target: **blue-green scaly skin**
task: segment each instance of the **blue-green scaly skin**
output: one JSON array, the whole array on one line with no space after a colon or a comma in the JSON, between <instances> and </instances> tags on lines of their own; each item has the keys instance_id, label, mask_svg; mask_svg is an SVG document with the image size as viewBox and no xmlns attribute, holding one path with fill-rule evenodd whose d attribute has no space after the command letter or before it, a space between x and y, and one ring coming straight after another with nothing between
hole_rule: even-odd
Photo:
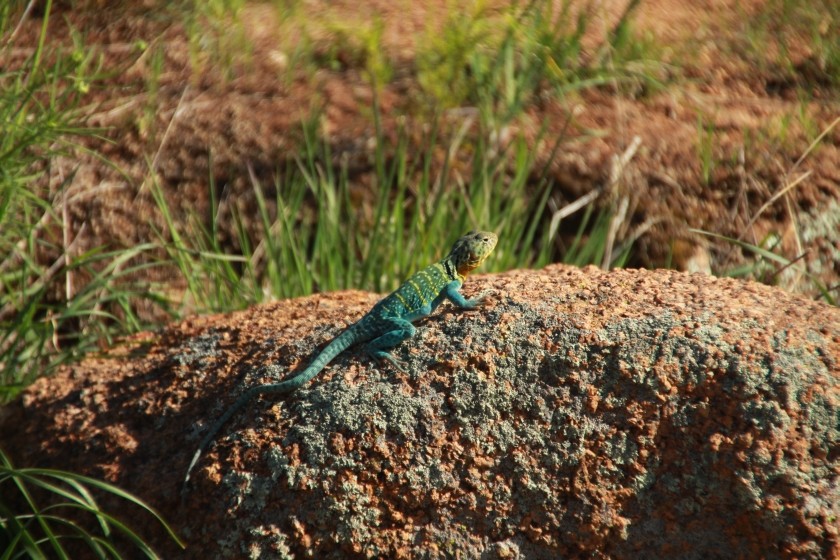
<instances>
[{"instance_id":1,"label":"blue-green scaly skin","mask_svg":"<svg viewBox=\"0 0 840 560\"><path fill-rule=\"evenodd\" d=\"M473 309L481 303L482 298L465 299L459 291L467 275L481 264L493 250L497 242L497 236L489 232L471 231L459 239L445 258L412 275L395 291L377 303L368 313L332 340L301 373L292 378L279 383L261 385L250 388L227 410L211 428L200 444L189 465L184 482L185 491L192 471L204 449L210 444L221 427L237 412L254 397L265 394L287 394L302 386L323 370L333 359L350 346L365 342L367 352L374 358L387 360L402 372L405 367L388 352L416 332L413 322L430 314L446 299L462 309Z\"/></svg>"}]
</instances>

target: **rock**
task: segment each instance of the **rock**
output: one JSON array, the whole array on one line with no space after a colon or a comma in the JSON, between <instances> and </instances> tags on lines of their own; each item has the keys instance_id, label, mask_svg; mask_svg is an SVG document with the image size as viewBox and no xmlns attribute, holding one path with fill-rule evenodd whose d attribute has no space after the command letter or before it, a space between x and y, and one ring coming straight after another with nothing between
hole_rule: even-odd
<instances>
[{"instance_id":1,"label":"rock","mask_svg":"<svg viewBox=\"0 0 840 560\"><path fill-rule=\"evenodd\" d=\"M551 266L539 271L518 271L469 279L466 293L495 292L484 309L463 313L447 307L419 325L419 334L394 352L410 366L406 375L371 361L358 348L342 355L308 386L286 399L257 401L226 424L193 473L192 489L181 504L180 487L187 464L202 435L241 391L255 383L274 381L307 362L312 353L370 307L377 297L359 292L344 292L275 303L228 315L197 318L128 339L118 347L37 382L4 411L0 432L3 446L18 466L56 467L104 478L144 498L161 511L189 545L183 553L141 512L119 510L167 558L317 557L536 558L827 558L840 556L840 310L759 284L666 271L602 270Z\"/></svg>"}]
</instances>

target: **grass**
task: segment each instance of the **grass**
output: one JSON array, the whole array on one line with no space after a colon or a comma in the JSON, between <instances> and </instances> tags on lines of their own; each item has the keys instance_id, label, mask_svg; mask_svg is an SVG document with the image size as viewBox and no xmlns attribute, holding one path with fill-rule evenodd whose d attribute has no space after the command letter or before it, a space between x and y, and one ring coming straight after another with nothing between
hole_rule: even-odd
<instances>
[{"instance_id":1,"label":"grass","mask_svg":"<svg viewBox=\"0 0 840 560\"><path fill-rule=\"evenodd\" d=\"M548 83L559 89L579 80L572 77L590 14L584 11L570 27L566 22L569 6L556 15L541 1L497 15L478 10L471 24L485 31L469 34L461 54L441 43L431 46L453 71L465 60L471 65L476 96L470 99L486 108L470 114L459 130L430 129L419 152L409 129L400 132L394 146L382 131L377 99L371 112L377 130L372 188L360 199L349 179L346 167L331 165L330 142L318 136L318 114L304 124L302 149L280 169L272 185L250 179L259 214L256 229L231 201L215 199L216 187L210 179L211 214L183 219L172 212L152 172L148 180L165 225L152 239L133 247L101 247L83 250L74 242L87 232L71 231L64 214L75 195L73 174L51 191L37 163L59 152L76 150L72 136L95 133L76 126L78 101L97 78L96 51L87 48L76 34L68 57L52 53L53 67L42 67L43 42L30 61L4 77L2 108L8 124L0 157L4 167L0 246L7 257L0 265L0 327L0 385L5 399L12 398L33 379L125 334L154 326L141 320L137 308L150 305L173 319L189 312L227 311L262 301L350 287L387 292L412 272L442 256L457 236L476 227L495 230L506 242L495 254L491 270L542 265L556 258L558 212L546 214L554 190L547 171L566 131L551 139L543 129L535 140L555 145L551 156L538 164L529 143L517 137L503 144L498 140L499 126L518 117L531 97ZM242 36L237 32L242 1L202 3L184 23L196 58L208 61L227 22L232 28L226 50L238 53ZM343 27L372 83L386 82L392 75L382 52L382 23ZM160 44L135 45L147 64L147 103L140 122L151 136L155 121L151 106L157 98L164 61ZM605 244L599 249L584 249L581 243L610 237L580 232L569 258L575 262L613 260ZM151 267L169 269L170 279L185 286L183 294L172 298L170 288L141 281ZM234 217L237 252L221 244L219 216L224 210ZM627 20L622 20L614 36L619 48L629 34ZM440 146L447 146L442 167L436 158ZM596 232L606 217L591 222ZM441 98L436 115L447 105ZM5 12L5 30L12 12ZM538 226L553 221L552 229ZM501 30L489 29L501 21Z\"/></svg>"},{"instance_id":2,"label":"grass","mask_svg":"<svg viewBox=\"0 0 840 560\"><path fill-rule=\"evenodd\" d=\"M0 451L0 486L3 498L0 503L0 556L3 560L19 558L71 558L81 549L86 551L85 557L105 559L125 557L130 550L154 560L159 557L134 530L106 511L99 505L95 496L99 494L109 494L122 500L125 506L134 507L149 515L183 548L183 544L171 528L155 510L139 498L110 484L73 473L51 469L15 468L4 452Z\"/></svg>"},{"instance_id":3,"label":"grass","mask_svg":"<svg viewBox=\"0 0 840 560\"><path fill-rule=\"evenodd\" d=\"M543 265L562 257L567 263L620 266L628 261L633 235L626 226L615 228L623 207L597 209L592 200L579 209L578 230L561 241L558 235L558 216L565 217L547 172L554 154L567 139L564 131L552 139L544 129L536 139L499 142L500 129L522 117L528 107L548 97L558 98L576 89L636 81L657 84L645 62L657 57L659 46L635 32L632 17L639 2L631 2L601 44L584 50L583 39L592 26L594 11L535 0L494 11L479 2L455 6L420 37L415 75L434 123L419 151L410 127L400 131L395 142L383 133L376 101L370 112L377 132L373 156L375 172L369 189L361 198L344 165L334 165L329 141L319 137L318 114L303 124L303 146L281 166L273 180L249 178L258 213L256 223L231 200L217 200L212 175L209 179L210 213L187 217L174 215L152 172L148 179L165 226L138 247L79 249L62 215L73 194L73 176L52 192L30 188L44 179L32 174L36 162L62 149L73 150L72 135L85 132L74 125L74 107L96 76L96 56L76 34L70 55L43 69L42 50L16 75L4 75L3 106L7 131L2 137L4 173L0 245L7 257L0 265L1 386L8 400L34 379L122 335L151 327L137 315L138 301L145 301L174 319L191 312L223 312L271 299L348 288L388 292L413 271L440 257L459 234L476 227L495 230L503 240L486 271ZM383 42L383 22L375 19L372 23L322 22L336 40L334 50L325 50L303 32L302 48L321 49L321 57L302 52L289 59L304 64L349 64L365 72L372 85L388 83L395 74ZM241 0L184 4L185 26L197 70L223 53L249 52L240 22ZM149 66L144 124L151 128L164 63L163 50L153 41L139 49ZM717 163L715 129L698 120L698 155L703 183L711 184ZM184 292L173 297L169 287L135 282L151 267L166 268ZM460 130L436 129L446 108L470 106ZM233 215L236 251L220 242L221 214ZM538 164L530 145L554 143L553 155ZM282 12L294 22L303 16L292 2ZM234 59L221 58L222 68L233 69ZM74 87L61 89L50 76ZM442 145L446 152L442 163L436 158Z\"/></svg>"},{"instance_id":4,"label":"grass","mask_svg":"<svg viewBox=\"0 0 840 560\"><path fill-rule=\"evenodd\" d=\"M2 392L9 396L37 376L49 372L56 365L83 353L115 332L129 331L134 319L130 314L122 317L118 328L106 327L101 319L108 313L102 305L105 301L126 302L132 295L115 289L117 276L131 272L129 251L119 255L100 250L84 251L77 248L70 232L64 228L63 214L72 195L73 173L52 190L48 187L50 169L42 163L55 155L75 149L74 138L94 132L79 127L75 107L96 76L92 52L85 53L78 43L66 56L44 48L49 17L44 17L39 45L27 58L3 70L0 77L0 256L0 377ZM0 37L7 37L12 24L11 11L0 14ZM11 54L13 43L4 41L0 56Z\"/></svg>"},{"instance_id":5,"label":"grass","mask_svg":"<svg viewBox=\"0 0 840 560\"><path fill-rule=\"evenodd\" d=\"M766 284L775 284L782 273L791 267L796 267L802 256L791 259L779 254L778 250L781 239L776 233L770 233L756 245L737 239L698 229L690 228L689 231L712 238L719 239L742 249L755 255L755 260L722 272L723 276L747 278L756 278ZM801 267L799 273L809 281L825 301L830 305L837 306L838 302L834 297L830 288L823 283L814 275Z\"/></svg>"},{"instance_id":6,"label":"grass","mask_svg":"<svg viewBox=\"0 0 840 560\"><path fill-rule=\"evenodd\" d=\"M834 293L840 286L828 287L801 261L807 256L807 251L803 250L803 238L810 242L824 238L830 239L837 230L838 220L835 209L817 209L816 219L811 219L812 223L804 223L804 213L794 217L788 197L789 193L810 177L812 171L801 172L800 167L817 150L834 129L840 125L839 116L812 138L808 146L790 168L784 172L782 187L755 211L737 238L728 237L720 234L699 229L689 229L695 233L720 240L754 255L755 259L732 269L719 272L726 276L753 278L767 284L776 284L784 273L795 278L793 284L806 291L814 291L830 305L839 305ZM752 232L752 226L767 209L780 199L787 202L786 208L791 215L791 221L796 227L792 229L798 257L788 258L781 254L782 233L772 231L756 242L750 243L742 240ZM815 227L817 231L816 237L812 233Z\"/></svg>"},{"instance_id":7,"label":"grass","mask_svg":"<svg viewBox=\"0 0 840 560\"><path fill-rule=\"evenodd\" d=\"M714 123L707 123L702 115L698 115L697 129L698 133L698 140L696 149L700 166L700 177L703 184L709 186L712 182L715 170L718 164L718 159L715 151L718 145Z\"/></svg>"},{"instance_id":8,"label":"grass","mask_svg":"<svg viewBox=\"0 0 840 560\"><path fill-rule=\"evenodd\" d=\"M374 153L377 169L369 199L358 201L346 169L322 164L333 160L328 142L317 138L317 129L311 125L304 129L305 146L299 157L277 176L273 185L263 185L252 175L251 180L260 218L258 232L237 227L240 254L231 254L218 245L220 202L214 198L215 187L210 184L211 212L209 228L199 216L192 216L183 226L174 220L161 189L153 191L166 223L165 231L158 232L158 240L187 283L183 301L204 303L204 311L221 311L239 308L271 298L288 298L319 291L359 288L381 292L393 291L407 275L442 257L457 237L470 229L489 228L506 240L483 270L504 270L516 267L545 265L550 260L553 240L547 229L537 227L545 216L552 185L534 159L535 153L523 139L514 140L506 149L497 152L487 139L472 145L471 176L459 178L451 169L449 158L456 153L463 138L451 137L447 159L439 172L432 174L432 159L441 140L434 130L423 153L411 152L407 133L403 132L392 151L385 137L379 136ZM244 220L233 207L234 222L241 225ZM542 174L543 178L534 185L530 178ZM552 139L559 146L564 137Z\"/></svg>"},{"instance_id":9,"label":"grass","mask_svg":"<svg viewBox=\"0 0 840 560\"><path fill-rule=\"evenodd\" d=\"M121 281L147 268L140 257L151 245L142 245L117 252L103 249L82 250L75 242L85 231L70 232L64 215L74 198L74 171L54 188L50 188L51 168L43 163L55 156L80 148L74 139L96 133L79 125L78 102L98 76L93 54L76 41L69 54L45 49L49 9L48 3L38 47L18 65L4 68L0 78L0 253L0 398L9 398L37 376L50 373L57 365L79 356L119 334L142 328L130 304L146 288ZM6 37L12 22L9 11L0 18L0 37ZM6 42L0 53L11 54L13 43Z\"/></svg>"},{"instance_id":10,"label":"grass","mask_svg":"<svg viewBox=\"0 0 840 560\"><path fill-rule=\"evenodd\" d=\"M776 76L778 81L787 82L805 91L820 88L835 90L840 84L840 6L835 2L826 2L822 0L770 0L757 14L745 14L743 31L734 42L749 62Z\"/></svg>"},{"instance_id":11,"label":"grass","mask_svg":"<svg viewBox=\"0 0 840 560\"><path fill-rule=\"evenodd\" d=\"M335 72L344 71L351 68L361 70L368 81L377 87L389 82L393 76L393 64L383 47L384 20L376 16L372 21L366 20L349 20L326 19L321 24L331 40L319 47L315 48L316 42L309 43L316 49L308 58L311 62Z\"/></svg>"},{"instance_id":12,"label":"grass","mask_svg":"<svg viewBox=\"0 0 840 560\"><path fill-rule=\"evenodd\" d=\"M562 2L559 7L547 0L533 0L523 5L516 3L503 10L492 10L481 1L451 7L440 29L430 23L424 37L417 42L417 81L426 94L426 102L436 107L475 106L481 111L483 122L504 126L519 116L536 100L548 97L561 97L571 91L632 81L651 86L660 85L653 68L660 53L654 41L642 38L633 30L632 15L640 2L630 2L622 16L597 48L587 55L582 41L592 26L595 14L591 5L574 13L572 1Z\"/></svg>"},{"instance_id":13,"label":"grass","mask_svg":"<svg viewBox=\"0 0 840 560\"><path fill-rule=\"evenodd\" d=\"M239 72L248 67L251 59L251 44L247 38L240 16L246 0L185 0L175 5L175 13L181 16L188 39L190 60L194 75L197 76L211 64L216 68L221 70L224 77L231 79Z\"/></svg>"},{"instance_id":14,"label":"grass","mask_svg":"<svg viewBox=\"0 0 840 560\"><path fill-rule=\"evenodd\" d=\"M47 374L58 365L80 356L101 342L142 327L131 309L141 292L123 280L149 265L132 263L149 247L143 245L123 251L77 249L64 214L72 194L73 172L54 191L49 188L51 168L43 163L56 155L76 148L74 138L93 132L78 125L77 103L97 78L93 52L85 49L76 34L68 54L45 47L52 4L46 1L38 44L25 58L14 61L15 6L7 3L0 10L0 58L10 62L0 70L0 281L0 400L9 400L37 376ZM123 545L113 539L117 534L150 559L158 557L132 529L99 507L90 488L117 496L149 512L177 542L176 536L156 512L136 497L100 481L66 472L43 469L16 469L0 451L0 558L69 558L66 542L77 541L96 558L121 558ZM87 513L99 528L93 532L77 521Z\"/></svg>"},{"instance_id":15,"label":"grass","mask_svg":"<svg viewBox=\"0 0 840 560\"><path fill-rule=\"evenodd\" d=\"M715 170L740 167L743 174L746 161L748 178L754 187L760 187L768 200L749 218L743 230L731 236L700 230L694 231L707 237L728 243L748 258L740 265L715 271L720 275L750 278L769 284L781 284L789 289L812 294L832 305L837 305L837 286L826 286L817 276L837 260L837 252L830 249L836 237L836 225L830 210L822 208L799 209L786 193L801 183L811 173L799 168L810 154L820 149L837 122L826 125L815 117L836 100L840 81L840 4L818 0L771 0L752 12L739 14L739 31L718 41L729 48L726 54L750 66L763 80L764 86L771 95L777 95L782 102L796 100L785 114L776 115L754 128L745 128L743 144L739 155L733 155L731 163L721 156L717 130L699 116L697 128L697 156L702 184L713 187L719 180ZM772 231L756 236L751 227L772 202L779 202L791 227L787 232ZM782 254L782 235L794 247L793 256ZM802 155L792 166L788 163L804 142L810 143ZM824 261L809 253L821 245L828 258Z\"/></svg>"},{"instance_id":16,"label":"grass","mask_svg":"<svg viewBox=\"0 0 840 560\"><path fill-rule=\"evenodd\" d=\"M594 14L586 9L573 18L571 3L564 3L559 13L550 2L539 0L493 12L478 1L462 8L453 4L440 29L430 24L418 47L415 79L421 88L430 123L440 124L442 110L467 105L476 108L457 131L430 130L426 145L418 153L408 130L401 130L394 146L383 136L376 99L371 112L377 132L374 153L375 174L363 203L354 191L345 167L323 163L333 161L329 141L318 138L317 113L304 126L304 145L292 161L286 162L271 185L250 177L258 209L258 230L243 226L248 221L231 202L215 200L216 187L210 183L211 216L192 216L186 221L173 217L161 188L155 188L155 199L166 222L157 239L184 280L185 292L179 301L193 311L224 311L271 299L353 287L385 292L393 289L411 272L442 256L456 236L476 227L492 229L508 242L498 250L488 271L546 264L555 257L557 227L540 229L550 218L545 211L554 187L547 177L553 154L540 170L528 143L520 137L502 146L497 139L500 130L522 116L526 108L540 95L560 96L575 89L604 85L645 75L632 72L629 65L652 55L652 42L635 42L630 17L638 2L633 2L594 55L583 62L582 41ZM301 22L300 44L314 49L314 53L296 52L293 60L335 71L360 69L377 91L393 77L393 64L382 44L383 23L375 18L372 22L335 21ZM588 213L568 256L575 262L625 262L629 245L622 246L623 258L608 256L609 215L603 213L591 221ZM219 212L232 212L240 254L229 254L218 242ZM435 152L438 145L446 146L446 158L434 177ZM318 26L327 32L331 41L313 40L310 28ZM293 5L284 7L284 17L295 21L302 16ZM535 141L555 142L555 152L565 138L547 138L544 130ZM465 167L458 153L472 154Z\"/></svg>"},{"instance_id":17,"label":"grass","mask_svg":"<svg viewBox=\"0 0 840 560\"><path fill-rule=\"evenodd\" d=\"M156 132L156 121L159 102L160 77L163 70L165 51L165 47L156 41L149 45L144 43L138 46L142 57L148 57L148 73L145 82L145 98L141 115L138 120L138 129L142 137L154 137Z\"/></svg>"}]
</instances>

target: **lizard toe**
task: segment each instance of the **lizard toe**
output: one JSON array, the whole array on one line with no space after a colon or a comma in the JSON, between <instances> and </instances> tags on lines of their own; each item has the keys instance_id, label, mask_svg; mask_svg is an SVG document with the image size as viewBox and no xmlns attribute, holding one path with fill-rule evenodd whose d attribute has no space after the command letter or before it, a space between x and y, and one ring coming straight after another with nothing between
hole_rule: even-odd
<instances>
[{"instance_id":1,"label":"lizard toe","mask_svg":"<svg viewBox=\"0 0 840 560\"><path fill-rule=\"evenodd\" d=\"M395 357L391 354L387 352L383 351L377 351L373 353L374 357L378 359L387 361L391 363L393 367L402 373L406 373L406 364Z\"/></svg>"}]
</instances>

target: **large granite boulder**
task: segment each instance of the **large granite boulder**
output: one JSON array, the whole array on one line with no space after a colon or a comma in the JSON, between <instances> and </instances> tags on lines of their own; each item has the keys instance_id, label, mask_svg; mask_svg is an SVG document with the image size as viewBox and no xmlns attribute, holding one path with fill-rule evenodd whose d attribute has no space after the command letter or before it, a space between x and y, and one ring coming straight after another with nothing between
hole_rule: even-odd
<instances>
[{"instance_id":1,"label":"large granite boulder","mask_svg":"<svg viewBox=\"0 0 840 560\"><path fill-rule=\"evenodd\" d=\"M758 284L664 271L604 271L553 266L544 269L470 278L465 293L494 292L484 309L462 313L448 306L419 324L418 336L398 347L395 354L409 365L406 374L372 361L359 349L346 352L305 388L286 398L255 400L224 427L195 470L189 491L182 500L180 483L201 436L247 386L276 380L309 361L310 355L376 302L373 295L350 291L279 302L228 315L196 318L130 339L110 351L36 382L21 398L3 409L0 443L18 465L59 467L106 479L141 496L160 510L189 545L181 552L147 514L119 510L167 558L353 558L819 558L840 557L840 323L839 309Z\"/></svg>"}]
</instances>

